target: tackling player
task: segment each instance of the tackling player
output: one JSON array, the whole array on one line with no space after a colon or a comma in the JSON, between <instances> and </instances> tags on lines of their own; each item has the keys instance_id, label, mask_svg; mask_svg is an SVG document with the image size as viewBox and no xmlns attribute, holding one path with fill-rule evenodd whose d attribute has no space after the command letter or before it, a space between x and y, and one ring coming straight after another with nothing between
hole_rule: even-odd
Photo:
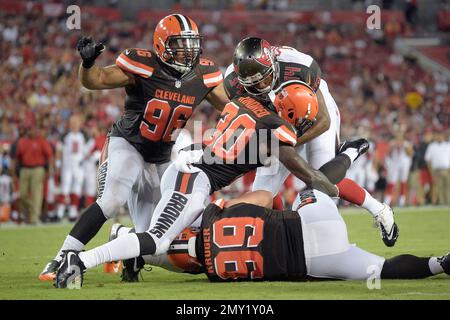
<instances>
[{"instance_id":1,"label":"tackling player","mask_svg":"<svg viewBox=\"0 0 450 320\"><path fill-rule=\"evenodd\" d=\"M82 38L79 42L77 48L83 60L79 69L79 75L82 85L91 90L109 89L123 87L127 94L124 114L112 127L102 151L98 176L99 190L97 201L87 208L69 233L56 257L48 263L39 277L42 280L52 280L60 264L62 251L67 250L80 251L97 233L106 220L115 216L121 206L127 203L137 232L143 232L148 229L153 211L160 198L160 178L168 166L173 143L171 135L175 129L182 128L190 117L195 107L205 99L221 110L228 100L224 91L222 73L212 61L200 58L202 51L201 38L196 23L190 18L180 14L172 14L162 19L157 25L153 35L153 50L130 48L123 51L116 60L115 65L104 67L95 66L95 60L105 49L103 44L96 43L90 38Z\"/></svg>"},{"instance_id":2,"label":"tackling player","mask_svg":"<svg viewBox=\"0 0 450 320\"><path fill-rule=\"evenodd\" d=\"M265 39L250 37L241 41L236 48L235 62L227 68L225 76L225 89L230 99L245 92L260 99L264 99L274 101L277 94L290 84L299 82L308 84L317 95L319 103L319 111L316 122L312 128L306 132L301 128L297 128L298 135L297 150L315 170L334 157L339 144L340 116L338 108L329 91L327 83L321 77L321 72L317 63L312 57L287 46L277 47L271 46ZM338 185L340 198L364 207L370 212L379 224L383 242L388 246L394 246L398 236L398 228L394 221L393 212L389 206L381 203L374 198L363 188L350 179L343 179ZM282 165L277 164L278 170L271 167L258 169L252 190L266 190L276 195L290 172Z\"/></svg>"}]
</instances>

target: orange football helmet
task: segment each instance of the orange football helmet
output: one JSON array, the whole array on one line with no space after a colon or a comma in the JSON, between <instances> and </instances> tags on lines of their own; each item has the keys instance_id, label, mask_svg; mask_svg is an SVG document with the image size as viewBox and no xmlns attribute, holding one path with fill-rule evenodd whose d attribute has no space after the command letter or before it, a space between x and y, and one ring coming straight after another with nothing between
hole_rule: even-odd
<instances>
[{"instance_id":1,"label":"orange football helmet","mask_svg":"<svg viewBox=\"0 0 450 320\"><path fill-rule=\"evenodd\" d=\"M199 34L198 27L194 21L188 17L180 14L172 14L163 18L156 26L153 37L153 47L155 52L162 62L168 65L181 73L185 73L191 70L198 62L202 52L201 41L201 37Z\"/></svg>"},{"instance_id":2,"label":"orange football helmet","mask_svg":"<svg viewBox=\"0 0 450 320\"><path fill-rule=\"evenodd\" d=\"M182 233L177 236L171 244L167 253L168 259L174 266L183 270L186 272L196 274L203 272L203 268L201 264L198 260L195 253L195 243L198 232L195 228L188 227L183 230Z\"/></svg>"},{"instance_id":3,"label":"orange football helmet","mask_svg":"<svg viewBox=\"0 0 450 320\"><path fill-rule=\"evenodd\" d=\"M280 116L294 126L297 131L297 135L300 136L304 134L314 124L318 110L318 102L317 97L313 90L305 83L296 82L281 88L277 94L275 99L274 104Z\"/></svg>"}]
</instances>

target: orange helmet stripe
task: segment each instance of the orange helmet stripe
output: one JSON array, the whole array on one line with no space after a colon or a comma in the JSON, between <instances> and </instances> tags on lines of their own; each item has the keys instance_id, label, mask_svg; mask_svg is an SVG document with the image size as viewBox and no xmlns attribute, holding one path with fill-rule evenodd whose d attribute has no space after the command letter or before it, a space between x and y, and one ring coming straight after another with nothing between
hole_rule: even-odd
<instances>
[{"instance_id":1,"label":"orange helmet stripe","mask_svg":"<svg viewBox=\"0 0 450 320\"><path fill-rule=\"evenodd\" d=\"M295 146L297 142L297 138L295 134L285 126L283 125L282 125L274 131L274 135L281 141L285 143L291 144L291 145Z\"/></svg>"}]
</instances>

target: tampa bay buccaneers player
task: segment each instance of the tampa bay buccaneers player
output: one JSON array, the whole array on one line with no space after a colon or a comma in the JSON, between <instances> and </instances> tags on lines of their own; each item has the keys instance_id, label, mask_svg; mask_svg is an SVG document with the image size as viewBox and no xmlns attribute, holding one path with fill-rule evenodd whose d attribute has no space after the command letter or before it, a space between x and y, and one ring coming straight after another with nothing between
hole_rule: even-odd
<instances>
[{"instance_id":1,"label":"tampa bay buccaneers player","mask_svg":"<svg viewBox=\"0 0 450 320\"><path fill-rule=\"evenodd\" d=\"M311 168L297 153L294 148L297 141L296 131L286 119L295 118L300 127L315 118L318 106L317 99L311 89L304 85L294 84L288 101L285 100L286 95L280 95L278 104L282 118L270 108L266 107L272 102L261 102L254 98L246 95L235 98L225 106L212 138L206 147L202 148L199 161L186 165L182 171L176 162L170 165L161 179L161 199L154 212L150 226L146 232L128 233L92 250L82 252L71 250L65 251L61 265L57 272L55 283L56 288L77 288L81 287L85 270L106 262L130 259L145 255L157 256L166 253L172 242L183 229L191 225L200 215L204 208L204 204L210 194L230 184L238 177L269 162L273 157L277 157L292 173L311 187L321 189L328 195L337 196L338 190L322 172ZM367 150L368 142L363 139L343 152L353 161L359 154L359 150ZM295 108L290 109L293 97L298 98Z\"/></svg>"},{"instance_id":2,"label":"tampa bay buccaneers player","mask_svg":"<svg viewBox=\"0 0 450 320\"><path fill-rule=\"evenodd\" d=\"M137 233L148 230L154 208L160 198L160 178L168 166L173 143L172 134L174 130L183 127L197 105L205 99L221 111L228 100L224 91L222 73L212 61L200 58L202 51L202 40L196 23L189 17L179 14L172 14L162 19L157 25L153 35L153 50L130 48L123 51L112 66L102 67L95 65L95 59L106 49L103 44L94 42L91 38L81 38L77 48L83 61L79 68L79 80L87 89L96 90L118 88L125 88L126 95L124 115L113 125L101 155L98 178L99 186L97 201L87 208L70 232L55 258L48 263L39 277L42 280L52 280L60 263L62 250L81 250L97 233L106 220L114 216L122 205L127 203Z\"/></svg>"},{"instance_id":3,"label":"tampa bay buccaneers player","mask_svg":"<svg viewBox=\"0 0 450 320\"><path fill-rule=\"evenodd\" d=\"M230 99L245 92L252 96L273 101L277 95L284 87L297 82L308 84L317 95L319 103L319 111L313 127L306 132L298 130L299 135L297 145L297 150L309 163L315 169L319 168L325 163L334 157L339 146L340 116L338 108L329 90L326 82L321 76L320 67L312 57L287 46L278 47L272 46L265 40L257 37L244 38L237 46L235 58L239 60L228 67L225 76L225 89ZM383 242L388 246L394 246L398 236L398 230L391 208L386 204L381 203L370 195L366 190L350 179L343 179L338 185L340 198L365 208L373 215L380 227L380 231ZM258 169L252 190L267 190L276 195L290 172L283 165L275 164L279 167L277 171L272 167ZM294 208L298 204L294 203Z\"/></svg>"}]
</instances>

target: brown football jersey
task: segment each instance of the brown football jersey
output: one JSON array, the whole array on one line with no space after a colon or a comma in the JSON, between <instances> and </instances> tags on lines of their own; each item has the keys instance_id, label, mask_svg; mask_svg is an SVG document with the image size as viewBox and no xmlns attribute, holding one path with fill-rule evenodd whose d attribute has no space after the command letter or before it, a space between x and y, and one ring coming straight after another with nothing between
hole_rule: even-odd
<instances>
[{"instance_id":1,"label":"brown football jersey","mask_svg":"<svg viewBox=\"0 0 450 320\"><path fill-rule=\"evenodd\" d=\"M223 81L222 73L214 63L207 59L200 59L199 63L189 72L182 75L160 61L154 52L142 49L132 48L123 51L116 60L116 65L126 72L134 76L135 84L126 87L125 110L120 119L114 123L110 135L124 138L136 148L142 155L145 161L153 163L163 163L169 160L173 143L172 134L175 129L182 128L192 114L193 110L208 94L212 90Z\"/></svg>"}]
</instances>

